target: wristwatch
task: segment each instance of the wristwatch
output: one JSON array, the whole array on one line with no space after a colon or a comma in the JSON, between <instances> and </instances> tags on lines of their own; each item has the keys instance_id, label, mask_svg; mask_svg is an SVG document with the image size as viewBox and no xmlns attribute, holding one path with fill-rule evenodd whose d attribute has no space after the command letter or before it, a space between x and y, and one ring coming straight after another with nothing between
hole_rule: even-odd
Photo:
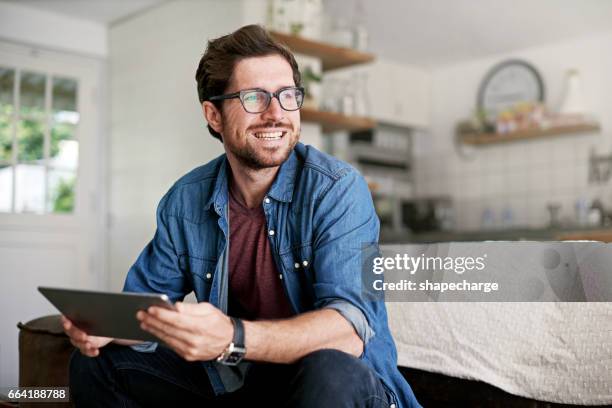
<instances>
[{"instance_id":1,"label":"wristwatch","mask_svg":"<svg viewBox=\"0 0 612 408\"><path fill-rule=\"evenodd\" d=\"M241 362L246 352L244 336L244 326L241 319L230 317L234 328L234 333L232 341L222 353L217 357L217 361L225 365L234 366Z\"/></svg>"}]
</instances>

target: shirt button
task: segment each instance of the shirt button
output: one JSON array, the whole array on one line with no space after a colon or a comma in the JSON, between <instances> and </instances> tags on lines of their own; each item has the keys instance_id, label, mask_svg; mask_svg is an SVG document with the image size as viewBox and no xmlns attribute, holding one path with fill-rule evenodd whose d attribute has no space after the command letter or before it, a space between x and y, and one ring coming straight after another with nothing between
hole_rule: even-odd
<instances>
[{"instance_id":1,"label":"shirt button","mask_svg":"<svg viewBox=\"0 0 612 408\"><path fill-rule=\"evenodd\" d=\"M283 275L281 274L279 274L279 279L282 280L283 279Z\"/></svg>"},{"instance_id":2,"label":"shirt button","mask_svg":"<svg viewBox=\"0 0 612 408\"><path fill-rule=\"evenodd\" d=\"M389 405L389 408L396 408L396 404L392 403L393 404Z\"/></svg>"},{"instance_id":3,"label":"shirt button","mask_svg":"<svg viewBox=\"0 0 612 408\"><path fill-rule=\"evenodd\" d=\"M295 270L296 269L300 267L300 265L297 261L294 265Z\"/></svg>"},{"instance_id":4,"label":"shirt button","mask_svg":"<svg viewBox=\"0 0 612 408\"><path fill-rule=\"evenodd\" d=\"M308 266L308 261L306 260L305 259L302 263L303 266L306 267Z\"/></svg>"},{"instance_id":5,"label":"shirt button","mask_svg":"<svg viewBox=\"0 0 612 408\"><path fill-rule=\"evenodd\" d=\"M269 234L270 236L274 236L275 232L274 230L269 230Z\"/></svg>"},{"instance_id":6,"label":"shirt button","mask_svg":"<svg viewBox=\"0 0 612 408\"><path fill-rule=\"evenodd\" d=\"M267 197L265 197L264 202L267 204L269 204L271 200Z\"/></svg>"},{"instance_id":7,"label":"shirt button","mask_svg":"<svg viewBox=\"0 0 612 408\"><path fill-rule=\"evenodd\" d=\"M211 279L212 275L211 273L207 273L206 275L206 279Z\"/></svg>"}]
</instances>

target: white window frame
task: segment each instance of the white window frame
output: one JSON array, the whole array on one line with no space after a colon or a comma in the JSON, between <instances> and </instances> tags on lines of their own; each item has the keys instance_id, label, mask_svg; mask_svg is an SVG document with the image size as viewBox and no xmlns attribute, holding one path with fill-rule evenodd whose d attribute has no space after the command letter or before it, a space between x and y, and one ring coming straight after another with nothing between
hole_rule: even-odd
<instances>
[{"instance_id":1,"label":"white window frame","mask_svg":"<svg viewBox=\"0 0 612 408\"><path fill-rule=\"evenodd\" d=\"M8 163L12 169L11 200L11 206L10 211L2 213L23 215L28 213L16 212L16 201L17 167L21 164L18 159L18 146L17 133L20 120L32 118L28 115L24 115L20 113L21 107L20 89L22 74L25 70L21 67L0 65L3 68L7 68L13 70L14 74L13 85L13 112L10 118L11 123L12 151L10 163ZM52 167L50 163L51 129L53 124L52 111L51 113L53 79L58 77L47 72L27 71L32 73L44 75L45 79L44 98L44 116L43 121L45 122L43 130L43 154L42 163L38 164L44 166L45 181L44 184L44 213L36 215L44 215L55 214L46 210L46 208L49 198L49 172ZM79 141L79 125L77 124L75 128L74 140ZM77 166L76 173L77 181L79 176L79 166ZM66 215L74 215L74 209L69 213L63 213ZM81 87L77 78L77 91ZM76 103L77 107L79 106L78 93ZM76 197L77 191L74 192Z\"/></svg>"},{"instance_id":2,"label":"white window frame","mask_svg":"<svg viewBox=\"0 0 612 408\"><path fill-rule=\"evenodd\" d=\"M103 84L106 79L106 63L98 58L80 56L8 42L0 41L0 65L20 72L25 71L45 74L47 78L56 77L74 78L78 81L77 110L80 115L76 139L79 143L79 162L75 190L75 205L72 213L49 213L39 214L6 212L0 213L0 230L27 230L46 231L59 229L68 230L79 230L86 224L91 224L93 212L97 213L95 223L106 234L106 213L107 209L106 196L107 189L106 174L106 157L108 151L103 133L105 129L102 123L107 108ZM16 127L13 125L13 148L11 166L17 165ZM49 123L45 131L45 157L48 152ZM15 171L13 171L13 192L15 188ZM46 86L52 86L47 79ZM18 86L18 81L15 81L14 88ZM18 113L16 108L13 121ZM13 203L14 208L15 197L12 197ZM14 98L19 96L15 93Z\"/></svg>"}]
</instances>

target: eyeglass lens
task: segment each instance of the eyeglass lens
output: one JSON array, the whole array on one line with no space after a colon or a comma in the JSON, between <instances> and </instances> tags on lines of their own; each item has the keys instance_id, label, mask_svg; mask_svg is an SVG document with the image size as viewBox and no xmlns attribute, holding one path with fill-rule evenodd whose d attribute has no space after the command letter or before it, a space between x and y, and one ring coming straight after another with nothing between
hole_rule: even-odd
<instances>
[{"instance_id":1,"label":"eyeglass lens","mask_svg":"<svg viewBox=\"0 0 612 408\"><path fill-rule=\"evenodd\" d=\"M242 100L243 105L246 111L252 113L261 113L267 109L271 100L271 95L265 91L253 90L255 91L250 91L244 94ZM281 91L278 96L279 103L284 110L291 111L298 110L301 106L303 98L303 94L301 90L296 88L290 88Z\"/></svg>"}]
</instances>

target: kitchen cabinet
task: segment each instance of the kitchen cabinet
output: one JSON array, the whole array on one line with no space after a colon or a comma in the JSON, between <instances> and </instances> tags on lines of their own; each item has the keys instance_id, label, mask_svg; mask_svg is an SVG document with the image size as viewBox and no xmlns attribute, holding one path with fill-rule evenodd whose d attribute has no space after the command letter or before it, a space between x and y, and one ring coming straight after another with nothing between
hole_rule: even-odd
<instances>
[{"instance_id":1,"label":"kitchen cabinet","mask_svg":"<svg viewBox=\"0 0 612 408\"><path fill-rule=\"evenodd\" d=\"M414 128L428 128L430 120L430 85L431 81L429 73L421 69L383 59L379 59L366 67L368 78L367 90L370 101L371 116L378 121L389 124Z\"/></svg>"},{"instance_id":2,"label":"kitchen cabinet","mask_svg":"<svg viewBox=\"0 0 612 408\"><path fill-rule=\"evenodd\" d=\"M325 82L340 81L362 76L366 77L365 96L368 115L377 121L385 124L408 128L428 128L430 120L431 79L429 73L419 68L383 59L378 59L371 63L347 69L342 69L326 74ZM363 95L357 88L355 92L359 96Z\"/></svg>"}]
</instances>

